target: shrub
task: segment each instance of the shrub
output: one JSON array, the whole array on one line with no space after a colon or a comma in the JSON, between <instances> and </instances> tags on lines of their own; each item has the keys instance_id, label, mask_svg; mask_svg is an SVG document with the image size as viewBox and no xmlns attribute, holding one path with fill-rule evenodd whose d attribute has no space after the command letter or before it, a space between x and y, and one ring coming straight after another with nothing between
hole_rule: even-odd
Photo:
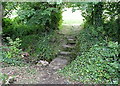
<instances>
[{"instance_id":1,"label":"shrub","mask_svg":"<svg viewBox=\"0 0 120 86\"><path fill-rule=\"evenodd\" d=\"M0 73L0 79L2 82L2 84L4 84L8 77L8 75Z\"/></svg>"},{"instance_id":2,"label":"shrub","mask_svg":"<svg viewBox=\"0 0 120 86\"><path fill-rule=\"evenodd\" d=\"M14 25L7 27L3 27L3 37L11 37L13 39L18 38L22 38L24 36L35 34L39 34L43 32L44 32L44 31L43 27L39 26L35 26L34 24L34 26L22 24L18 24L20 25Z\"/></svg>"},{"instance_id":3,"label":"shrub","mask_svg":"<svg viewBox=\"0 0 120 86\"><path fill-rule=\"evenodd\" d=\"M58 52L59 42L60 44L59 40L60 42L58 34L53 31L53 32L46 33L42 34L38 35L40 34L34 35L30 35L22 37L22 43L21 47L22 49L30 54L32 60L36 61L37 60L41 60L39 59L50 61L54 58L55 58L55 57ZM54 40L54 42L51 42L51 40Z\"/></svg>"},{"instance_id":4,"label":"shrub","mask_svg":"<svg viewBox=\"0 0 120 86\"><path fill-rule=\"evenodd\" d=\"M3 35L2 33L3 37L11 37L14 33L14 29L13 31L14 25L12 24L14 24L12 20L9 18L3 18L2 26L3 28Z\"/></svg>"},{"instance_id":5,"label":"shrub","mask_svg":"<svg viewBox=\"0 0 120 86\"><path fill-rule=\"evenodd\" d=\"M45 31L43 26L42 28L42 25L30 25L29 23L29 25L22 23L24 22L18 23L18 21L14 19L4 18L3 19L3 34L2 34L4 38L9 37L13 38L11 39L19 38L23 37L23 36L35 34L40 34Z\"/></svg>"},{"instance_id":6,"label":"shrub","mask_svg":"<svg viewBox=\"0 0 120 86\"><path fill-rule=\"evenodd\" d=\"M98 43L104 39L102 36L99 36L97 31L95 31L96 29L94 27L90 26L87 28L85 28L81 30L79 35L77 37L77 43L76 50L79 56L80 54L81 56L82 52L86 52L87 51L94 45ZM100 28L99 26L98 28Z\"/></svg>"},{"instance_id":7,"label":"shrub","mask_svg":"<svg viewBox=\"0 0 120 86\"><path fill-rule=\"evenodd\" d=\"M3 53L0 53L2 57L2 60L1 58L0 62L6 63L10 65L17 65L21 66L25 64L23 62L22 64L21 54L22 50L20 49L21 41L19 38L15 38L17 39L14 41L9 37L7 37L7 39L9 42L7 46L8 47L3 47L5 46L1 47L3 51L1 52ZM4 65L5 64L1 65L4 66Z\"/></svg>"},{"instance_id":8,"label":"shrub","mask_svg":"<svg viewBox=\"0 0 120 86\"><path fill-rule=\"evenodd\" d=\"M36 52L38 53L38 57L44 60L48 60L49 61L54 58L54 51L52 45L50 44L50 40L52 37L51 36L53 35L46 35L45 37L41 37L38 43L38 46L36 46Z\"/></svg>"},{"instance_id":9,"label":"shrub","mask_svg":"<svg viewBox=\"0 0 120 86\"><path fill-rule=\"evenodd\" d=\"M10 40L10 37L7 37L8 42L9 40L9 45L8 46L9 50L5 52L5 56L8 58L18 58L19 57L21 52L23 51L20 49L19 48L21 44L20 45L21 40L18 38L17 37L15 41L14 42L11 38Z\"/></svg>"}]
</instances>

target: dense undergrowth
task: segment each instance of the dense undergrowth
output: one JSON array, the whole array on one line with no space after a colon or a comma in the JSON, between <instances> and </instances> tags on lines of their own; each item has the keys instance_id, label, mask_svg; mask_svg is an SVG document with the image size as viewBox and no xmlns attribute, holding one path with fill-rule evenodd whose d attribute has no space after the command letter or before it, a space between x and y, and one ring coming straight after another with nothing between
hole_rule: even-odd
<instances>
[{"instance_id":1,"label":"dense undergrowth","mask_svg":"<svg viewBox=\"0 0 120 86\"><path fill-rule=\"evenodd\" d=\"M23 66L25 64L32 63L36 63L40 60L44 60L51 61L56 55L58 53L60 41L58 39L62 37L57 34L57 30L61 27L62 19L62 11L60 5L55 4L43 3L28 3L4 2L3 5L4 9L3 16L3 25L2 23L3 29L3 34L2 32L3 39L3 43L4 47L1 48L3 48L3 52L2 54L3 58L1 61L10 66L11 65L21 65ZM25 58L27 58L30 60L25 63L24 58L23 58L22 57L22 53L26 53L28 54ZM13 18L9 17L11 16L13 15L17 16ZM5 39L10 36L10 40ZM16 14L14 14L13 10L15 10ZM10 42L8 41L12 40L13 44ZM20 46L16 46L17 43ZM20 39L18 40L15 39ZM19 51L21 52L18 52Z\"/></svg>"},{"instance_id":2,"label":"dense undergrowth","mask_svg":"<svg viewBox=\"0 0 120 86\"><path fill-rule=\"evenodd\" d=\"M29 52L30 56L31 56L30 58L36 61L41 60L39 59L44 60L50 61L55 58L55 57L59 51L61 41L58 39L62 39L64 37L59 35L58 36L57 31L54 31L52 32L40 35L32 35L26 36L22 38L22 43L21 47L24 51Z\"/></svg>"},{"instance_id":3,"label":"dense undergrowth","mask_svg":"<svg viewBox=\"0 0 120 86\"><path fill-rule=\"evenodd\" d=\"M53 31L51 32L38 35L40 34L37 34L29 35L21 37L19 40L17 40L18 38L15 40L14 41L11 39L9 39L13 41L6 44L7 46L8 47L3 47L3 62L13 65L20 65L18 66L22 65L22 67L25 63L26 64L25 62L23 65L24 60L25 59L21 58L21 54L25 52L27 52L29 55L30 56L26 58L29 58L29 62L32 63L37 63L37 61L41 60L45 60L50 61L55 58L57 54L59 51L61 40L58 40L63 38L63 36L58 34L57 35L57 31Z\"/></svg>"},{"instance_id":4,"label":"dense undergrowth","mask_svg":"<svg viewBox=\"0 0 120 86\"><path fill-rule=\"evenodd\" d=\"M71 64L66 67L62 70L60 72L67 77L69 77L73 80L78 81L85 83L102 83L113 84L117 84L119 81L119 68L120 64L119 63L119 59L118 55L120 50L119 51L119 46L118 42L113 41L109 41L101 37L96 36L94 34L90 33L92 32L91 29L87 28L82 30L81 31L78 37L78 43L77 43L79 47L77 47L78 55L75 60L71 62Z\"/></svg>"},{"instance_id":5,"label":"dense undergrowth","mask_svg":"<svg viewBox=\"0 0 120 86\"><path fill-rule=\"evenodd\" d=\"M17 66L15 65L19 66L23 66L28 64L24 63L23 58L21 58L22 49L20 49L21 41L19 38L17 38L13 41L10 37L7 37L7 39L8 43L0 48L2 48L2 53L0 53L0 54L2 57L2 59L0 61L1 62L4 64L0 66L3 66L1 67L8 66Z\"/></svg>"}]
</instances>

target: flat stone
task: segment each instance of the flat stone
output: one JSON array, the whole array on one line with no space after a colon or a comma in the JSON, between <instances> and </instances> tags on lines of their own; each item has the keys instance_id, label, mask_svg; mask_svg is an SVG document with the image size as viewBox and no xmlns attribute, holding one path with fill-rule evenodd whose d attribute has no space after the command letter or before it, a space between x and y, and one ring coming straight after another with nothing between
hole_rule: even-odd
<instances>
[{"instance_id":1,"label":"flat stone","mask_svg":"<svg viewBox=\"0 0 120 86\"><path fill-rule=\"evenodd\" d=\"M74 41L76 39L72 38L68 38L69 41Z\"/></svg>"},{"instance_id":2,"label":"flat stone","mask_svg":"<svg viewBox=\"0 0 120 86\"><path fill-rule=\"evenodd\" d=\"M67 56L65 55L71 55L71 52L67 52L63 51L58 54L63 55Z\"/></svg>"},{"instance_id":3,"label":"flat stone","mask_svg":"<svg viewBox=\"0 0 120 86\"><path fill-rule=\"evenodd\" d=\"M48 62L43 60L39 60L41 61L38 61L37 65L40 66L38 65L42 66L46 66L50 63Z\"/></svg>"},{"instance_id":4,"label":"flat stone","mask_svg":"<svg viewBox=\"0 0 120 86\"><path fill-rule=\"evenodd\" d=\"M73 36L68 36L65 38L70 39L75 39L75 37Z\"/></svg>"},{"instance_id":5,"label":"flat stone","mask_svg":"<svg viewBox=\"0 0 120 86\"><path fill-rule=\"evenodd\" d=\"M57 58L66 59L69 63L70 59L70 56L64 56L58 55Z\"/></svg>"},{"instance_id":6,"label":"flat stone","mask_svg":"<svg viewBox=\"0 0 120 86\"><path fill-rule=\"evenodd\" d=\"M64 49L65 48L74 48L74 45L62 45Z\"/></svg>"},{"instance_id":7,"label":"flat stone","mask_svg":"<svg viewBox=\"0 0 120 86\"><path fill-rule=\"evenodd\" d=\"M70 43L76 43L75 39L69 38L68 41L68 43L72 44Z\"/></svg>"},{"instance_id":8,"label":"flat stone","mask_svg":"<svg viewBox=\"0 0 120 86\"><path fill-rule=\"evenodd\" d=\"M55 69L55 70L60 69L66 66L68 62L66 59L60 58L55 58L49 65L50 68Z\"/></svg>"}]
</instances>

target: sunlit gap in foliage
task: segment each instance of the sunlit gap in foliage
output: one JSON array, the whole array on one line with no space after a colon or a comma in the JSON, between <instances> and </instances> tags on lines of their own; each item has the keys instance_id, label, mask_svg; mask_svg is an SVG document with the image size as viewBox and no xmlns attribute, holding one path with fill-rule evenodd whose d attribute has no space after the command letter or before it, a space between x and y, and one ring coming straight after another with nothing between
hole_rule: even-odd
<instances>
[{"instance_id":1,"label":"sunlit gap in foliage","mask_svg":"<svg viewBox=\"0 0 120 86\"><path fill-rule=\"evenodd\" d=\"M18 16L17 11L18 10L13 10L11 14L10 16L9 14L9 18L12 19L13 19ZM7 17L8 17L8 16L7 15Z\"/></svg>"},{"instance_id":2,"label":"sunlit gap in foliage","mask_svg":"<svg viewBox=\"0 0 120 86\"><path fill-rule=\"evenodd\" d=\"M84 19L81 14L81 10L77 10L77 8L75 9L69 8L65 8L64 7L62 16L63 18L63 25L81 25L83 23L83 19Z\"/></svg>"}]
</instances>

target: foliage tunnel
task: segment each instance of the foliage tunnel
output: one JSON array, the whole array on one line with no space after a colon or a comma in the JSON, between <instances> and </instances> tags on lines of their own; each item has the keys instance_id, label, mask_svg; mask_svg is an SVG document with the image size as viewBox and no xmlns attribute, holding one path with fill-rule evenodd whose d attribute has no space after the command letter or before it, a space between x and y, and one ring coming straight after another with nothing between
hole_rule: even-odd
<instances>
[{"instance_id":1,"label":"foliage tunnel","mask_svg":"<svg viewBox=\"0 0 120 86\"><path fill-rule=\"evenodd\" d=\"M120 67L119 61L120 61L119 57L120 53L120 43L119 45L120 37L119 31L120 27L120 2L92 2L70 3L52 4L45 2L36 2L32 3L28 2L24 3L12 2L4 2L3 5L4 12L3 15L3 38L10 37L14 40L16 41L14 42L10 39L9 38L11 45L13 46L9 48L15 52L16 50L19 57L19 52L21 52L22 51L18 49L18 45L21 46L24 52L25 51L31 53L32 57L35 61L41 59L50 61L55 57L56 53L56 50L58 54L58 51L54 43L59 40L57 33L51 33L57 30L59 30L59 28L62 23L62 9L65 7L72 7L74 10L77 6L77 8L80 9L84 18L84 28L82 29L77 37L76 48L76 54L77 56L75 60L74 60L67 66L62 70L60 70L60 72L73 80L85 83L100 83L115 84L119 82L119 74L120 70L119 65ZM23 40L21 45L18 42L22 42L17 39L15 38L19 38ZM12 57L10 54L14 52L10 52L6 55L10 55L7 57ZM14 18L11 18L13 14L18 15ZM50 41L50 39L55 39L53 44Z\"/></svg>"}]
</instances>

